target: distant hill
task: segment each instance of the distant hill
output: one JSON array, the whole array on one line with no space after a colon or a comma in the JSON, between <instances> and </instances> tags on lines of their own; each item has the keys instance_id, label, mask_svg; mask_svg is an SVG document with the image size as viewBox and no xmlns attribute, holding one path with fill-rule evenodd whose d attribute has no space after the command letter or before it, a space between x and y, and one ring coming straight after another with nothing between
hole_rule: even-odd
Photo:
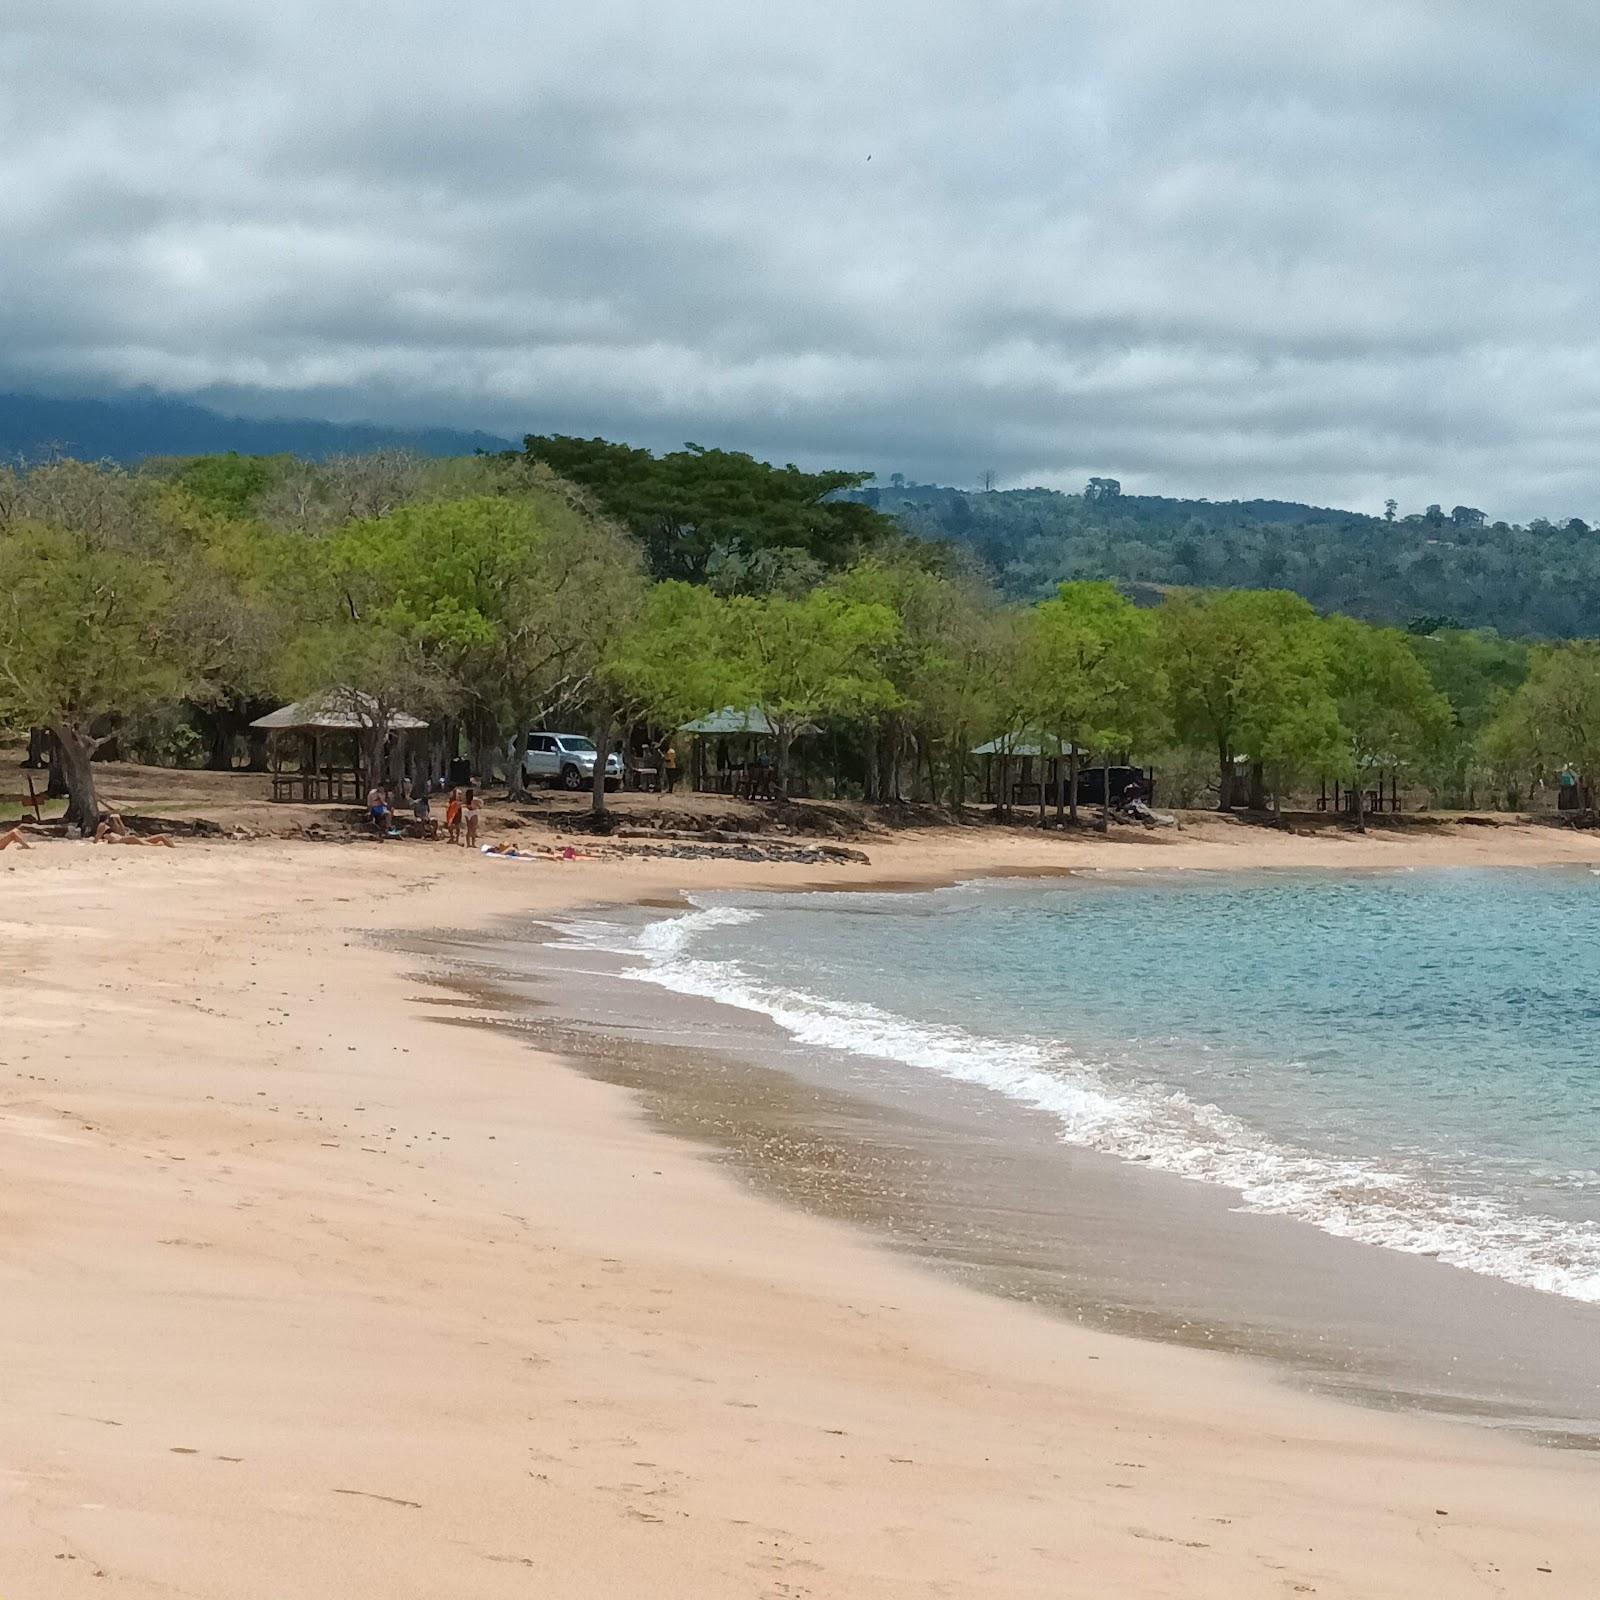
<instances>
[{"instance_id":1,"label":"distant hill","mask_svg":"<svg viewBox=\"0 0 1600 1600\"><path fill-rule=\"evenodd\" d=\"M1043 596L1065 579L1110 579L1134 595L1170 586L1269 587L1295 590L1320 608L1396 625L1451 622L1520 636L1589 637L1600 634L1600 533L1580 521L1491 522L1477 507L1459 506L1388 518L1276 500L1207 501L1124 494L1114 479L1096 479L1079 495L1044 489L974 491L902 482L856 490L855 496L896 518L908 532L969 549L1005 594L1022 600Z\"/></svg>"},{"instance_id":2,"label":"distant hill","mask_svg":"<svg viewBox=\"0 0 1600 1600\"><path fill-rule=\"evenodd\" d=\"M0 393L0 462L33 461L56 454L131 464L151 456L212 454L233 451L254 456L290 453L314 459L386 448L407 448L429 456L452 456L513 448L512 442L486 433L439 428L412 429L371 424L345 424L308 418L252 419L232 416L185 401L150 394L110 399L65 399L18 393Z\"/></svg>"}]
</instances>

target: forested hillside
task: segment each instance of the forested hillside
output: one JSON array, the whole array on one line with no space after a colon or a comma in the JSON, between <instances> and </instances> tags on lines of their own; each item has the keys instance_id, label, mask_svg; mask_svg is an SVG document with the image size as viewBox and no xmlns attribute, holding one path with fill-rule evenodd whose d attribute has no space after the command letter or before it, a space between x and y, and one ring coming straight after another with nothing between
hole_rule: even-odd
<instances>
[{"instance_id":1,"label":"forested hillside","mask_svg":"<svg viewBox=\"0 0 1600 1600\"><path fill-rule=\"evenodd\" d=\"M1403 626L1431 618L1540 638L1587 636L1600 632L1600 532L1577 519L1511 525L1470 506L1434 507L1404 515L1393 505L1387 518L1269 500L1211 502L1125 494L1114 479L1094 479L1078 496L1042 489L971 491L893 481L856 491L856 497L896 517L907 530L925 538L950 540L974 553L1007 597L1029 599L1048 595L1062 579L1110 579L1127 588L1139 585L1293 589L1320 609Z\"/></svg>"}]
</instances>

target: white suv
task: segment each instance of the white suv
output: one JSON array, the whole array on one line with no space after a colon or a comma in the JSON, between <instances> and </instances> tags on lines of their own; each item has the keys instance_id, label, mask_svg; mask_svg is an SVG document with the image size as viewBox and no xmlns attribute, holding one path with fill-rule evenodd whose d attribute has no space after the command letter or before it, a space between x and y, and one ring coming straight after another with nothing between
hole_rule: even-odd
<instances>
[{"instance_id":1,"label":"white suv","mask_svg":"<svg viewBox=\"0 0 1600 1600\"><path fill-rule=\"evenodd\" d=\"M588 738L580 735L536 732L529 734L524 762L524 775L527 780L558 785L573 792L592 786L598 747ZM623 773L620 755L614 752L607 756L605 771L605 787L611 791L620 785Z\"/></svg>"}]
</instances>

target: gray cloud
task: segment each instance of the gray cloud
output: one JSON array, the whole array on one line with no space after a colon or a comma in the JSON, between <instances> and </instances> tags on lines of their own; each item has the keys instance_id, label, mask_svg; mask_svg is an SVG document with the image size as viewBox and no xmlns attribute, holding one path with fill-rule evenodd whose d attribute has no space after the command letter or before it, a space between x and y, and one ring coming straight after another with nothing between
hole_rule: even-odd
<instances>
[{"instance_id":1,"label":"gray cloud","mask_svg":"<svg viewBox=\"0 0 1600 1600\"><path fill-rule=\"evenodd\" d=\"M1464 500L1506 515L1600 513L1600 469L1590 445L1600 404L1593 75L1600 58L1600 14L1553 0L1511 8L1468 0L1226 0L962 5L805 3L780 10L708 0L553 7L484 0L469 12L406 0L220 7L195 0L21 0L0 82L0 383L91 391L146 384L252 410L609 434L655 445L723 441L783 459L1076 487L1092 471L1152 492L1285 495L1368 506Z\"/></svg>"}]
</instances>

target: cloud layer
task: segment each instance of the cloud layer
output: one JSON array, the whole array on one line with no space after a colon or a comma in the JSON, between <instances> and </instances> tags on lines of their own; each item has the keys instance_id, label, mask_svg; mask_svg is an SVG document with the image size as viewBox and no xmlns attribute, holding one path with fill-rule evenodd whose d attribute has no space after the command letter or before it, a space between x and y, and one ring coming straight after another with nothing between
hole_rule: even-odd
<instances>
[{"instance_id":1,"label":"cloud layer","mask_svg":"<svg viewBox=\"0 0 1600 1600\"><path fill-rule=\"evenodd\" d=\"M613 435L654 445L729 441L771 456L947 479L1076 485L1097 472L1150 492L1284 495L1365 506L1467 501L1504 516L1600 514L1597 280L1600 12L1550 0L1510 8L1467 0L1230 0L950 5L598 0L584 9L484 0L468 11L405 0L227 6L193 0L22 0L0 73L0 383L92 392L147 384L252 411Z\"/></svg>"}]
</instances>

